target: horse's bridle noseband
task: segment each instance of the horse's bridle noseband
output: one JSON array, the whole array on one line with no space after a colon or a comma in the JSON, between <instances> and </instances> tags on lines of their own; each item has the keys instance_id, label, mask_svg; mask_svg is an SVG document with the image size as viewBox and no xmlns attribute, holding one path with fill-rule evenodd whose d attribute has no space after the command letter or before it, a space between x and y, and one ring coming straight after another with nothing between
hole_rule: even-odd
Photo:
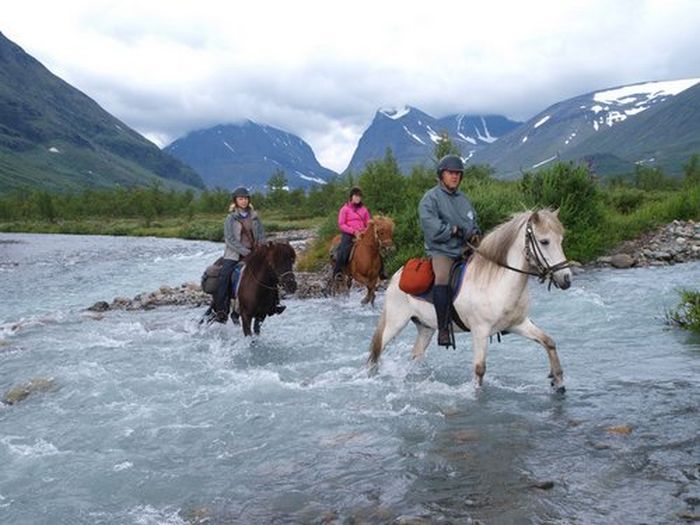
<instances>
[{"instance_id":1,"label":"horse's bridle noseband","mask_svg":"<svg viewBox=\"0 0 700 525\"><path fill-rule=\"evenodd\" d=\"M527 260L537 268L537 272L533 272L516 268L506 264L491 259L482 254L475 246L467 241L467 246L486 259L504 268L520 273L538 277L539 282L542 283L549 279L548 290L551 289L552 284L558 288L560 287L554 278L554 273L560 270L570 267L570 262L566 260L551 266L547 261L543 253L536 240L532 226L532 214L526 223L525 236L525 255Z\"/></svg>"},{"instance_id":2,"label":"horse's bridle noseband","mask_svg":"<svg viewBox=\"0 0 700 525\"><path fill-rule=\"evenodd\" d=\"M289 274L293 274L293 270L286 271L278 274L274 267L270 266L271 269L277 280L277 283L273 286L267 284L262 282L254 275L252 275L253 279L262 287L270 290L278 290L283 286L282 282L282 278Z\"/></svg>"}]
</instances>

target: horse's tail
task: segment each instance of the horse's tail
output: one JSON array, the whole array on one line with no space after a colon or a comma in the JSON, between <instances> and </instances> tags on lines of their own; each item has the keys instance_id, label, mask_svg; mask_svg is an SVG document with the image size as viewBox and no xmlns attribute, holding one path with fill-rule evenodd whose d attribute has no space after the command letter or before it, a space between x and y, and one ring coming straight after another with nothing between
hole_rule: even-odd
<instances>
[{"instance_id":1,"label":"horse's tail","mask_svg":"<svg viewBox=\"0 0 700 525\"><path fill-rule=\"evenodd\" d=\"M368 364L371 371L376 370L377 363L382 351L382 343L383 335L386 323L386 304L383 309L373 335L369 350L370 354L368 360Z\"/></svg>"}]
</instances>

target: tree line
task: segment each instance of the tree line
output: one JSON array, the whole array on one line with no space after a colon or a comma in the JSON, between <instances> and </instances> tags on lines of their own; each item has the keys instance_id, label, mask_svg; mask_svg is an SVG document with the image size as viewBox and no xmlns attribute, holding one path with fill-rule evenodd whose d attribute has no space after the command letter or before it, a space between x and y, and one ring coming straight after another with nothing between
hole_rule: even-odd
<instances>
[{"instance_id":1,"label":"tree line","mask_svg":"<svg viewBox=\"0 0 700 525\"><path fill-rule=\"evenodd\" d=\"M472 164L466 168L461 187L472 201L478 214L481 228L485 231L509 218L512 213L540 207L559 208L561 219L567 229L565 248L569 257L582 261L589 260L622 240L674 219L700 219L700 154L690 158L680 179L667 176L660 168L638 165L631 174L603 179L596 176L587 165L570 162L561 162L536 172L525 172L520 180L507 181L496 179L490 166ZM267 192L253 192L252 201L264 219L271 214L290 219L323 218L319 233L320 245L337 232L337 210L347 199L349 189L356 184L363 189L365 203L373 214L383 213L396 221L395 240L398 250L387 264L392 271L408 258L421 255L423 251L417 209L421 196L438 181L433 167L416 166L407 174L402 173L389 148L382 159L368 163L362 172L338 177L323 185L317 185L306 191L299 189L288 190L286 175L281 171L274 173L267 182ZM230 201L230 191L220 189L199 192L166 190L158 184L147 187L93 189L74 194L59 194L36 190L23 190L0 197L0 222L25 221L45 221L50 223L91 218L139 218L146 224L163 217L180 217L194 223L200 215L220 215L222 224ZM443 136L434 149L434 166L444 154L459 153L447 136ZM222 232L204 237L220 239ZM318 258L322 259L324 250L319 247Z\"/></svg>"}]
</instances>

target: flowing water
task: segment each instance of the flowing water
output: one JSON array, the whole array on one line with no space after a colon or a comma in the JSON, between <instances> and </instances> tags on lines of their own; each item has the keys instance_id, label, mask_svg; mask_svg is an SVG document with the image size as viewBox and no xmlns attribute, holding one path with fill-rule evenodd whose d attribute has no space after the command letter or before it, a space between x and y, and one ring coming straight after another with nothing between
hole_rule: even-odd
<instances>
[{"instance_id":1,"label":"flowing water","mask_svg":"<svg viewBox=\"0 0 700 525\"><path fill-rule=\"evenodd\" d=\"M110 311L101 316L83 311L94 302L198 280L204 268L223 251L219 244L160 239L0 234L0 395L33 379L53 380L52 387L12 405L0 405L0 524L348 523L530 523L676 523L700 514L700 338L665 326L664 311L678 304L677 288L700 285L700 263L629 270L593 270L577 276L570 291L551 290L532 281L533 319L557 340L568 389L564 397L549 392L546 353L535 344L512 335L490 345L484 388L474 389L469 335L458 335L456 352L430 345L423 363L409 360L415 330L410 325L383 354L379 375L369 378L364 368L368 344L384 298L373 310L360 305L360 293L337 299L285 300L287 311L266 321L260 338L244 339L235 325L199 326L202 309L166 307L148 311Z\"/></svg>"}]
</instances>

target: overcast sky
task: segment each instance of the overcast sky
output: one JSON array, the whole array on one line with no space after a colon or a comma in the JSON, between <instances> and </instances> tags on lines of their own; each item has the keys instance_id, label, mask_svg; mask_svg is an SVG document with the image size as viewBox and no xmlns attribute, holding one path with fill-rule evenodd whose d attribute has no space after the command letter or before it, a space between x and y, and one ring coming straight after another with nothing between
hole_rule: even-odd
<instances>
[{"instance_id":1,"label":"overcast sky","mask_svg":"<svg viewBox=\"0 0 700 525\"><path fill-rule=\"evenodd\" d=\"M345 170L359 138L378 108L412 105L438 118L453 113L502 114L519 121L528 119L552 103L593 90L642 81L700 77L700 0L501 1L492 0L444 2L368 1L326 2L249 0L245 2L201 0L96 0L51 2L24 0L3 2L0 31L59 76L87 94L114 115L162 147L192 130L249 119L297 134L310 144L321 164L337 171Z\"/></svg>"}]
</instances>

